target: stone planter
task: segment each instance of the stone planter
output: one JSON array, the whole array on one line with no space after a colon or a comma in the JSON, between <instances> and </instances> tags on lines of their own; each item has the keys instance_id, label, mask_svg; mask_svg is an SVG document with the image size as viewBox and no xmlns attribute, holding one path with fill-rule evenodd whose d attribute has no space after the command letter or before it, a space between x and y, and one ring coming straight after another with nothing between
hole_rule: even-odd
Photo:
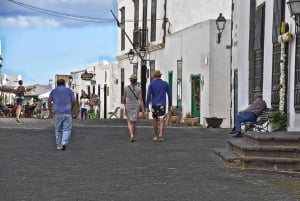
<instances>
[{"instance_id":1,"label":"stone planter","mask_svg":"<svg viewBox=\"0 0 300 201\"><path fill-rule=\"evenodd\" d=\"M188 117L186 117L185 116L184 121L185 126L196 126L198 123L198 118L196 117L190 117L192 118Z\"/></svg>"},{"instance_id":2,"label":"stone planter","mask_svg":"<svg viewBox=\"0 0 300 201\"><path fill-rule=\"evenodd\" d=\"M173 115L175 116L171 116L172 125L173 124L179 124L180 122L180 116L178 115Z\"/></svg>"},{"instance_id":3,"label":"stone planter","mask_svg":"<svg viewBox=\"0 0 300 201\"><path fill-rule=\"evenodd\" d=\"M209 127L216 128L220 128L221 123L222 125L223 119L224 118L210 117L205 117L207 124L207 128L211 128Z\"/></svg>"}]
</instances>

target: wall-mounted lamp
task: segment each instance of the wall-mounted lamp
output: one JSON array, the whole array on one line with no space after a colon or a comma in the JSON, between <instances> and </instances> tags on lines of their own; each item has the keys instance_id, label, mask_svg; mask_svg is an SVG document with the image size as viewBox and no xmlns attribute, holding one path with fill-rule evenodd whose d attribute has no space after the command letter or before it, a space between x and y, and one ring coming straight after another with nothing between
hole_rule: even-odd
<instances>
[{"instance_id":1,"label":"wall-mounted lamp","mask_svg":"<svg viewBox=\"0 0 300 201\"><path fill-rule=\"evenodd\" d=\"M287 2L290 12L291 16L293 16L295 21L296 27L296 31L299 31L300 27L300 0L290 0Z\"/></svg>"},{"instance_id":2,"label":"wall-mounted lamp","mask_svg":"<svg viewBox=\"0 0 300 201\"><path fill-rule=\"evenodd\" d=\"M221 12L216 20L216 24L218 32L219 30L217 37L217 43L219 44L221 40L222 33L225 28L226 20L224 17L224 15L223 17Z\"/></svg>"},{"instance_id":3,"label":"wall-mounted lamp","mask_svg":"<svg viewBox=\"0 0 300 201\"><path fill-rule=\"evenodd\" d=\"M132 64L134 57L134 53L132 49L130 49L130 51L128 53L128 58L131 64Z\"/></svg>"},{"instance_id":4,"label":"wall-mounted lamp","mask_svg":"<svg viewBox=\"0 0 300 201\"><path fill-rule=\"evenodd\" d=\"M136 53L143 62L145 61L149 61L146 59L147 55L147 49L146 51L145 47L141 47L139 50L135 50L136 52ZM134 49L129 49L131 50L127 53L128 57L129 60L131 64L137 64L132 61L134 61L135 53L133 50Z\"/></svg>"}]
</instances>

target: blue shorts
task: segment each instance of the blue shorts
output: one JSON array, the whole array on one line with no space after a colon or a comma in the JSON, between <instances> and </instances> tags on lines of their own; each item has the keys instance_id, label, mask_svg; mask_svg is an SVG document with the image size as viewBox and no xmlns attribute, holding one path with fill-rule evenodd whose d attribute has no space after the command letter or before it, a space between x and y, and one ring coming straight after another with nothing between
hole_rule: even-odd
<instances>
[{"instance_id":1,"label":"blue shorts","mask_svg":"<svg viewBox=\"0 0 300 201\"><path fill-rule=\"evenodd\" d=\"M16 102L15 100L16 104L17 105L23 105L23 100L25 99L21 98L16 98Z\"/></svg>"},{"instance_id":2,"label":"blue shorts","mask_svg":"<svg viewBox=\"0 0 300 201\"><path fill-rule=\"evenodd\" d=\"M152 117L156 119L159 118L165 118L166 110L166 106L162 106L164 105L160 106L152 106Z\"/></svg>"}]
</instances>

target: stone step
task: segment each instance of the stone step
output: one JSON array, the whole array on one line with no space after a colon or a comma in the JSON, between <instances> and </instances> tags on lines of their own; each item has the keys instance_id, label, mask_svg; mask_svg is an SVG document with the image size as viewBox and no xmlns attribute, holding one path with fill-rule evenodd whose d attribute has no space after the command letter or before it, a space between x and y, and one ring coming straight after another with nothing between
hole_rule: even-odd
<instances>
[{"instance_id":1,"label":"stone step","mask_svg":"<svg viewBox=\"0 0 300 201\"><path fill-rule=\"evenodd\" d=\"M228 149L233 152L236 153L241 156L250 157L261 157L280 158L296 158L300 159L300 147L298 146L261 146L247 143L247 141L242 138L232 138L227 141L228 145Z\"/></svg>"},{"instance_id":2,"label":"stone step","mask_svg":"<svg viewBox=\"0 0 300 201\"><path fill-rule=\"evenodd\" d=\"M259 133L257 132L246 132L244 135L244 139L247 143L262 146L287 146L300 147L300 132L267 132L269 133L263 132Z\"/></svg>"},{"instance_id":3,"label":"stone step","mask_svg":"<svg viewBox=\"0 0 300 201\"><path fill-rule=\"evenodd\" d=\"M248 169L266 170L271 171L275 171L282 172L280 171L289 172L300 172L300 159L290 158L284 158L280 157L276 158L262 157L250 157L240 156L227 149L215 149L214 151L217 156L218 156L224 161L231 166L236 167Z\"/></svg>"}]
</instances>

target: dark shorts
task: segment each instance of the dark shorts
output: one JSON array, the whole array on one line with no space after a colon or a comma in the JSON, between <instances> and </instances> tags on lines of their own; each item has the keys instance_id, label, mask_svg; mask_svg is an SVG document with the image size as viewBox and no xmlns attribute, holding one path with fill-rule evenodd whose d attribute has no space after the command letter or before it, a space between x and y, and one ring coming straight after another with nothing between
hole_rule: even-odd
<instances>
[{"instance_id":1,"label":"dark shorts","mask_svg":"<svg viewBox=\"0 0 300 201\"><path fill-rule=\"evenodd\" d=\"M165 118L166 110L166 106L152 106L152 117L157 119L158 118Z\"/></svg>"},{"instance_id":2,"label":"dark shorts","mask_svg":"<svg viewBox=\"0 0 300 201\"><path fill-rule=\"evenodd\" d=\"M23 104L23 100L25 99L22 98L16 98L16 105L22 105Z\"/></svg>"}]
</instances>

